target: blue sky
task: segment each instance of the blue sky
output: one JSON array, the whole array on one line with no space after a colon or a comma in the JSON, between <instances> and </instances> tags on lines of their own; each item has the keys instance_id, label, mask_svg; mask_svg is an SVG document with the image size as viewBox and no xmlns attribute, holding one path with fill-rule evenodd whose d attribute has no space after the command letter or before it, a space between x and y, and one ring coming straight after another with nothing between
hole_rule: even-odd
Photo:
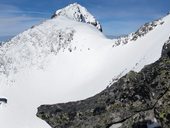
<instances>
[{"instance_id":1,"label":"blue sky","mask_svg":"<svg viewBox=\"0 0 170 128\"><path fill-rule=\"evenodd\" d=\"M0 40L4 40L21 32L32 26L41 22L46 19L50 18L53 13L57 10L63 7L68 5L68 4L76 2L84 6L99 20L102 25L105 34L110 35L119 36L117 35L127 34L134 31L146 22L162 17L166 15L166 13L170 11L170 0L0 0Z\"/></svg>"}]
</instances>

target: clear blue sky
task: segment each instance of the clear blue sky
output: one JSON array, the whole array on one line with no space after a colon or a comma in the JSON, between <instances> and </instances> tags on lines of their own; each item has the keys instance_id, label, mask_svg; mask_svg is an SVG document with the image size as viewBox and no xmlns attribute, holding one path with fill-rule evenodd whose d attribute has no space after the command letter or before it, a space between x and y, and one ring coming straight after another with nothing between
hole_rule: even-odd
<instances>
[{"instance_id":1,"label":"clear blue sky","mask_svg":"<svg viewBox=\"0 0 170 128\"><path fill-rule=\"evenodd\" d=\"M108 35L113 35L117 36L118 35L127 34L134 31L139 27L146 22L159 18L166 15L166 13L170 11L170 0L0 0L0 40L3 40L11 36L13 36L19 33L33 25L41 22L46 19L50 18L53 12L63 7L68 5L68 4L76 2L86 7L101 23L105 34Z\"/></svg>"}]
</instances>

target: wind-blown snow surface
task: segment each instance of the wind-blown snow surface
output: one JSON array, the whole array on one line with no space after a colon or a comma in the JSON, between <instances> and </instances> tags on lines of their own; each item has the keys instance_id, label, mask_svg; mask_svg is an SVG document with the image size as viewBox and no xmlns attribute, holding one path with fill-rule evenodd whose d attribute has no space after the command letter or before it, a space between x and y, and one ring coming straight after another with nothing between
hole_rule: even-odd
<instances>
[{"instance_id":1,"label":"wind-blown snow surface","mask_svg":"<svg viewBox=\"0 0 170 128\"><path fill-rule=\"evenodd\" d=\"M170 17L169 15L162 19L165 23L158 26L144 36L139 38L135 41L130 41L125 45L113 47L115 40L108 39L99 31L91 25L85 23L77 22L65 17L60 16L60 17L45 21L41 24L22 33L15 37L9 42L5 43L0 49L0 61L1 59L0 68L0 96L8 98L8 103L0 106L0 127L5 128L50 128L45 122L37 118L36 115L37 107L42 104L52 104L60 102L64 102L83 99L93 95L104 89L114 77L116 78L121 76L131 70L139 71L144 65L149 64L155 61L160 57L162 46L168 38L170 33Z\"/></svg>"}]
</instances>

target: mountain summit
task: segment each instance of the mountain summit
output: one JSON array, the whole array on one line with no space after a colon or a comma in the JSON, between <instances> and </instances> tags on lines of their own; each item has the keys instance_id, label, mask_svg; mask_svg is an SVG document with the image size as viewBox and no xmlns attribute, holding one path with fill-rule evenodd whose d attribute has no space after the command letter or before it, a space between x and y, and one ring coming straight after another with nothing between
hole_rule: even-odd
<instances>
[{"instance_id":1,"label":"mountain summit","mask_svg":"<svg viewBox=\"0 0 170 128\"><path fill-rule=\"evenodd\" d=\"M64 8L58 10L53 14L52 18L55 18L59 16L64 16L70 19L72 19L79 22L83 22L94 25L95 27L101 31L102 31L102 28L100 24L94 17L90 12L88 12L86 8L77 3L72 3L74 4L71 4L67 6Z\"/></svg>"}]
</instances>

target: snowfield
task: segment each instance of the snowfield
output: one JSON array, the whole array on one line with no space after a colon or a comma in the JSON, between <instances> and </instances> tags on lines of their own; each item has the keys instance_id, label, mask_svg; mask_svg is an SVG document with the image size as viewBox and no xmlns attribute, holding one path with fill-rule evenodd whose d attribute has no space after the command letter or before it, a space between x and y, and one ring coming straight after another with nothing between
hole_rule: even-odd
<instances>
[{"instance_id":1,"label":"snowfield","mask_svg":"<svg viewBox=\"0 0 170 128\"><path fill-rule=\"evenodd\" d=\"M129 42L117 44L117 40L108 39L100 32L96 26L84 22L80 22L64 15L66 11L61 15L46 21L39 25L29 29L26 31L18 35L0 47L0 97L4 97L8 100L7 104L0 104L0 127L5 128L50 128L50 126L43 121L36 117L37 107L43 104L51 104L79 100L92 96L101 91L111 83L116 81L120 77L124 75L131 70L140 71L144 66L154 62L159 59L163 45L168 39L170 35L170 15L168 15L162 19L163 24L159 24L150 31L142 36L137 38L136 40L127 40ZM92 15L89 12L88 15Z\"/></svg>"}]
</instances>

